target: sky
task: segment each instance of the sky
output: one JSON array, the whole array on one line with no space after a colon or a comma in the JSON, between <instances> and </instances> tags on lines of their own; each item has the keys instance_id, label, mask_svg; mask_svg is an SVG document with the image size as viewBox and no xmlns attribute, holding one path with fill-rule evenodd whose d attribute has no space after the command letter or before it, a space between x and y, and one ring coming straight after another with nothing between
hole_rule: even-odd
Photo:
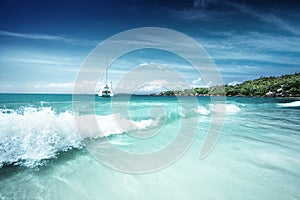
<instances>
[{"instance_id":1,"label":"sky","mask_svg":"<svg viewBox=\"0 0 300 200\"><path fill-rule=\"evenodd\" d=\"M74 84L82 65L91 51L108 38L123 31L143 27L159 27L171 29L182 33L197 41L205 50L216 65L225 84L234 84L264 76L276 76L293 73L300 72L300 2L287 0L283 1L264 1L252 0L248 1L226 0L131 0L127 1L115 0L84 0L70 1L44 0L34 1L0 0L0 93L73 93ZM140 87L140 92L149 93L162 90L164 85L168 80L166 70L172 69L183 75L191 87L200 87L209 85L193 69L191 65L177 55L160 50L148 49L132 52L121 57L110 66L109 76L114 85L133 68L142 67L143 73L138 76L142 79L150 74L153 79L147 84ZM119 90L127 93L120 83ZM159 76L162 68L165 76ZM103 83L103 79L99 76L99 82Z\"/></svg>"}]
</instances>

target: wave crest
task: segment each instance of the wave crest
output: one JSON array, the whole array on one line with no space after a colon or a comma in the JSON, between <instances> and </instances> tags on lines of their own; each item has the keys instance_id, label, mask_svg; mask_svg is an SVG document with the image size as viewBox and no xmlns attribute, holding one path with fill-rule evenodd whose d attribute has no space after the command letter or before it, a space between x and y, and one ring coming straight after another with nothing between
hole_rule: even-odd
<instances>
[{"instance_id":1,"label":"wave crest","mask_svg":"<svg viewBox=\"0 0 300 200\"><path fill-rule=\"evenodd\" d=\"M16 110L2 109L0 113L0 168L6 164L20 165L28 167L33 167L43 165L43 160L55 158L59 152L66 151L75 148L82 148L82 139L91 138L106 137L112 134L120 134L132 130L137 130L144 129L151 126L155 126L157 122L151 119L149 119L138 121L131 121L122 117L118 114L114 115L101 116L95 115L89 115L77 116L84 125L75 124L74 116L72 112L68 111L56 114L51 107L36 108L28 107L21 110ZM91 124L92 118L96 118L99 127L95 126L95 124ZM77 126L80 129L81 137L79 136Z\"/></svg>"},{"instance_id":2,"label":"wave crest","mask_svg":"<svg viewBox=\"0 0 300 200\"><path fill-rule=\"evenodd\" d=\"M281 106L282 107L300 107L300 101L293 101L295 102L283 103L278 103L277 105Z\"/></svg>"},{"instance_id":3,"label":"wave crest","mask_svg":"<svg viewBox=\"0 0 300 200\"><path fill-rule=\"evenodd\" d=\"M237 113L241 111L241 108L233 104L212 104L208 107L210 108L207 108L203 106L198 106L195 112L202 115L208 115L212 112L217 112L217 113L221 112L225 112L225 114L232 114Z\"/></svg>"},{"instance_id":4,"label":"wave crest","mask_svg":"<svg viewBox=\"0 0 300 200\"><path fill-rule=\"evenodd\" d=\"M211 111L216 112L225 112L225 114L231 114L240 112L242 110L239 107L233 104L213 104L211 107Z\"/></svg>"},{"instance_id":5,"label":"wave crest","mask_svg":"<svg viewBox=\"0 0 300 200\"><path fill-rule=\"evenodd\" d=\"M49 108L24 108L23 112L18 111L2 112L0 115L1 126L0 131L0 136L1 140L0 145L0 167L5 163L28 166L34 166L42 164L38 161L55 157L57 151L65 151L71 148L76 148L81 147L81 142L77 135L73 120L73 116L70 112L66 112L56 115L52 109L48 107Z\"/></svg>"}]
</instances>

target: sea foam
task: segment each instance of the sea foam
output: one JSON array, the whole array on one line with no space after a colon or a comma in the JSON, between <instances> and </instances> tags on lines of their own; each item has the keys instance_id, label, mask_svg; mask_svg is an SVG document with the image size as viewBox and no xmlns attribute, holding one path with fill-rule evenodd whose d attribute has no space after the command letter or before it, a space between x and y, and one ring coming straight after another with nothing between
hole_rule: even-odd
<instances>
[{"instance_id":1,"label":"sea foam","mask_svg":"<svg viewBox=\"0 0 300 200\"><path fill-rule=\"evenodd\" d=\"M75 148L81 148L83 139L91 137L95 138L100 137L106 137L112 134L120 134L132 130L137 130L144 129L150 126L154 126L158 123L153 119L149 119L138 121L132 121L117 114L104 116L94 115L89 115L77 116L76 125L75 122L73 113L69 111L60 113L59 114L55 113L51 107L36 108L28 107L21 110L10 110L2 109L0 113L0 169L5 164L22 165L28 167L34 167L43 164L43 161L57 156L58 152L66 151ZM97 124L92 124L92 119L96 119ZM79 137L78 130L80 130L80 135Z\"/></svg>"},{"instance_id":2,"label":"sea foam","mask_svg":"<svg viewBox=\"0 0 300 200\"><path fill-rule=\"evenodd\" d=\"M212 110L210 111L217 112L225 112L225 114L232 114L240 112L242 110L239 107L233 104L213 104L210 109Z\"/></svg>"},{"instance_id":3,"label":"sea foam","mask_svg":"<svg viewBox=\"0 0 300 200\"><path fill-rule=\"evenodd\" d=\"M300 107L300 101L293 101L295 102L283 103L278 103L277 105L281 106L282 107Z\"/></svg>"},{"instance_id":4,"label":"sea foam","mask_svg":"<svg viewBox=\"0 0 300 200\"><path fill-rule=\"evenodd\" d=\"M208 107L210 108L207 108L203 106L198 106L195 112L202 115L208 115L213 112L220 113L220 112L224 112L226 114L232 114L240 112L242 110L239 107L233 104L212 104Z\"/></svg>"},{"instance_id":5,"label":"sea foam","mask_svg":"<svg viewBox=\"0 0 300 200\"><path fill-rule=\"evenodd\" d=\"M198 113L202 115L206 115L210 114L211 111L203 106L198 106L197 110L196 108L196 113Z\"/></svg>"}]
</instances>

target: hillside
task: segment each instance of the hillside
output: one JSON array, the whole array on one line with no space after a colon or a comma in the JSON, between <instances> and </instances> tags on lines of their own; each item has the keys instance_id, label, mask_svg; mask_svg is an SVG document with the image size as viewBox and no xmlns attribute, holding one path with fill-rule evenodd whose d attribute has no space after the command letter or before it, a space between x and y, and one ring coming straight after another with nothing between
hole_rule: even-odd
<instances>
[{"instance_id":1,"label":"hillside","mask_svg":"<svg viewBox=\"0 0 300 200\"><path fill-rule=\"evenodd\" d=\"M232 86L227 85L221 86L216 86L208 88L199 88L189 89L177 91L168 91L157 94L153 94L151 95L167 96L171 95L182 96L206 96L215 95L238 96L260 96L283 97L300 97L300 73L294 73L296 74L285 75L277 77L271 76L273 77L263 77L253 80L246 81L240 84Z\"/></svg>"}]
</instances>

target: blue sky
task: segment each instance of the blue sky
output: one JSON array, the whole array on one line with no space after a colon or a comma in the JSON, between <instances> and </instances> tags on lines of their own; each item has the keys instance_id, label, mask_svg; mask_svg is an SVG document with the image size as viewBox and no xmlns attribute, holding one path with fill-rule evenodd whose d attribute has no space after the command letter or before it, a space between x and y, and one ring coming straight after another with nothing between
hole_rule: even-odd
<instances>
[{"instance_id":1,"label":"blue sky","mask_svg":"<svg viewBox=\"0 0 300 200\"><path fill-rule=\"evenodd\" d=\"M300 72L300 15L299 11L300 3L293 1L277 1L197 0L193 1L187 0L178 1L166 0L140 0L122 1L108 0L96 1L90 0L68 1L29 1L1 0L0 8L0 92L31 93L72 93L73 85L82 63L91 51L102 41L115 34L129 29L141 27L162 27L172 29L183 33L193 38L202 45L214 61L219 69L225 84L239 82L264 76L271 76ZM186 72L185 62L173 55L162 51L146 50L127 55L115 62L111 69L112 80L117 83L118 72L129 70L128 66L132 67L141 66L169 66L186 75L187 79L193 86L202 85L200 78L192 71ZM149 91L159 89L155 86L146 86Z\"/></svg>"}]
</instances>

